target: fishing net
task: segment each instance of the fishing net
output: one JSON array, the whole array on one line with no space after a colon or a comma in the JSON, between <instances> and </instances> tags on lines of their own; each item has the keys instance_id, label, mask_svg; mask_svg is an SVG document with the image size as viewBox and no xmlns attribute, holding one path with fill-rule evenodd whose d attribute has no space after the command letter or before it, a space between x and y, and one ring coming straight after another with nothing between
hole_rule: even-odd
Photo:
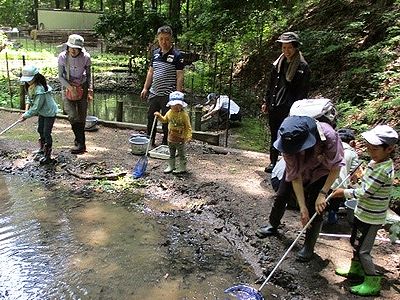
<instances>
[{"instance_id":1,"label":"fishing net","mask_svg":"<svg viewBox=\"0 0 400 300\"><path fill-rule=\"evenodd\" d=\"M236 285L225 290L224 292L232 296L236 297L236 299L241 300L265 300L261 293L256 289L246 285Z\"/></svg>"},{"instance_id":2,"label":"fishing net","mask_svg":"<svg viewBox=\"0 0 400 300\"><path fill-rule=\"evenodd\" d=\"M140 158L134 167L132 173L133 178L137 179L143 176L146 170L148 162L148 159L146 155Z\"/></svg>"}]
</instances>

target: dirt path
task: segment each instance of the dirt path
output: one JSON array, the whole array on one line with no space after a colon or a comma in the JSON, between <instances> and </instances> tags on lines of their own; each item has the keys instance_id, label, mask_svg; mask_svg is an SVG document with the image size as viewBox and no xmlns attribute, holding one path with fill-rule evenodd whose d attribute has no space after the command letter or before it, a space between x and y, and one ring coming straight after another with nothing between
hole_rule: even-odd
<instances>
[{"instance_id":1,"label":"dirt path","mask_svg":"<svg viewBox=\"0 0 400 300\"><path fill-rule=\"evenodd\" d=\"M234 150L224 151L193 140L188 147L188 173L180 177L162 173L166 161L150 158L145 178L139 180L134 188L130 185L122 186L119 191L109 194L108 198L130 209L136 207L133 198L141 198L143 212L157 214L172 214L176 216L176 225L182 233L195 236L198 243L197 248L204 252L208 249L240 257L246 261L246 265L238 267L243 269L243 280L255 287L260 286L256 281L266 272L270 272L284 252L294 239L301 228L297 211L286 211L280 236L260 240L254 234L255 230L267 220L271 204L272 191L267 176L263 171L268 162L267 154ZM90 199L95 199L96 195L106 193L105 185L89 186L94 181L80 179L68 173L67 168L78 174L108 174L126 171L128 177L139 157L131 154L128 140L133 131L100 127L98 131L87 133L87 153L80 156L70 155L69 150L73 140L72 132L67 121L57 119L53 132L55 165L47 167L39 166L38 162L33 161L31 152L36 148L36 119L32 118L14 128L0 138L0 169L4 172L36 178L49 186L63 186L75 193L85 193ZM348 293L349 283L334 274L335 267L349 262L351 255L351 250L348 240L319 238L316 248L317 257L311 262L306 264L295 261L295 255L303 241L296 246L263 291L268 299L278 298L285 299L352 299L357 298ZM384 275L382 295L376 299L398 299L400 288L399 276L400 268L399 245L394 245L384 242L377 242L373 253L375 262ZM339 226L332 228L325 226L324 232L348 233L348 226L343 215ZM0 129L5 128L17 118L17 114L0 111L2 123ZM379 236L386 237L386 231L381 231Z\"/></svg>"}]
</instances>

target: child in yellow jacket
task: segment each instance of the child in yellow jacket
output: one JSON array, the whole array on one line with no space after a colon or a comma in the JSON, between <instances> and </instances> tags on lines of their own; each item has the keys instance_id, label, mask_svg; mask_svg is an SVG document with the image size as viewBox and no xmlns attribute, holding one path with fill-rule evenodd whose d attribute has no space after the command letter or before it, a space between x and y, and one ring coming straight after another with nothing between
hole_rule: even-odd
<instances>
[{"instance_id":1,"label":"child in yellow jacket","mask_svg":"<svg viewBox=\"0 0 400 300\"><path fill-rule=\"evenodd\" d=\"M168 123L168 143L170 154L167 167L164 171L164 173L172 173L176 174L184 173L188 170L186 168L187 160L185 147L185 143L191 140L192 136L192 130L189 115L184 109L188 104L184 101L184 93L176 91L169 94L169 101L166 106L171 108L163 117L158 111L153 114L163 123ZM179 164L176 166L176 152L178 152Z\"/></svg>"}]
</instances>

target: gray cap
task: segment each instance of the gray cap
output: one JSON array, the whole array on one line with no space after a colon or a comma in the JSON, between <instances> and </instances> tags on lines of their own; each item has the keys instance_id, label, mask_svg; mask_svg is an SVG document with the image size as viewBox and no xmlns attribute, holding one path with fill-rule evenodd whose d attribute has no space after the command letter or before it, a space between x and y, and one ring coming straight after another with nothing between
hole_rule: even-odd
<instances>
[{"instance_id":1,"label":"gray cap","mask_svg":"<svg viewBox=\"0 0 400 300\"><path fill-rule=\"evenodd\" d=\"M300 44L301 44L299 37L296 33L292 32L286 32L282 34L281 34L277 41L277 42L284 43L290 43L294 42Z\"/></svg>"},{"instance_id":2,"label":"gray cap","mask_svg":"<svg viewBox=\"0 0 400 300\"><path fill-rule=\"evenodd\" d=\"M212 101L218 98L218 95L215 93L211 93L207 95L207 102L206 100L205 105L207 105Z\"/></svg>"},{"instance_id":3,"label":"gray cap","mask_svg":"<svg viewBox=\"0 0 400 300\"><path fill-rule=\"evenodd\" d=\"M378 125L372 129L361 134L366 141L370 144L375 145L381 145L385 144L390 146L396 144L398 140L398 134L394 129L387 125Z\"/></svg>"},{"instance_id":4,"label":"gray cap","mask_svg":"<svg viewBox=\"0 0 400 300\"><path fill-rule=\"evenodd\" d=\"M165 25L160 27L159 27L157 31L157 35L162 33L166 33L172 35L173 35L173 32L171 27L167 25Z\"/></svg>"}]
</instances>

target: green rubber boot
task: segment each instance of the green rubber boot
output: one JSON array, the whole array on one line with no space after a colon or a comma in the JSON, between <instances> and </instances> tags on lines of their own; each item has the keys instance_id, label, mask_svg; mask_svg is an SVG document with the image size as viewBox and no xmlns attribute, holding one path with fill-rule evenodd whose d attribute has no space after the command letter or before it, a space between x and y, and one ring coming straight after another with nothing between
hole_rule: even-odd
<instances>
[{"instance_id":1,"label":"green rubber boot","mask_svg":"<svg viewBox=\"0 0 400 300\"><path fill-rule=\"evenodd\" d=\"M352 259L350 267L342 268L338 268L335 270L335 274L344 277L351 279L363 279L365 275L363 268L360 262L361 261L353 260Z\"/></svg>"},{"instance_id":2,"label":"green rubber boot","mask_svg":"<svg viewBox=\"0 0 400 300\"><path fill-rule=\"evenodd\" d=\"M367 274L364 278L364 282L362 284L354 286L350 290L351 293L361 296L374 296L379 295L381 288L381 281L382 277L378 275L372 276L368 276Z\"/></svg>"},{"instance_id":3,"label":"green rubber boot","mask_svg":"<svg viewBox=\"0 0 400 300\"><path fill-rule=\"evenodd\" d=\"M185 156L184 158L179 157L181 158L179 158L179 163L176 168L173 172L173 174L180 174L185 173L187 172L187 168L186 166L187 164Z\"/></svg>"},{"instance_id":4,"label":"green rubber boot","mask_svg":"<svg viewBox=\"0 0 400 300\"><path fill-rule=\"evenodd\" d=\"M187 171L187 166L186 168L187 162L186 153L184 148L184 144L179 144L181 145L177 146L178 153L179 163L176 168L173 172L175 174L179 174L186 173Z\"/></svg>"},{"instance_id":5,"label":"green rubber boot","mask_svg":"<svg viewBox=\"0 0 400 300\"><path fill-rule=\"evenodd\" d=\"M166 169L164 169L164 173L170 173L174 171L175 169L175 158L171 159L171 157L168 161L168 165Z\"/></svg>"}]
</instances>

